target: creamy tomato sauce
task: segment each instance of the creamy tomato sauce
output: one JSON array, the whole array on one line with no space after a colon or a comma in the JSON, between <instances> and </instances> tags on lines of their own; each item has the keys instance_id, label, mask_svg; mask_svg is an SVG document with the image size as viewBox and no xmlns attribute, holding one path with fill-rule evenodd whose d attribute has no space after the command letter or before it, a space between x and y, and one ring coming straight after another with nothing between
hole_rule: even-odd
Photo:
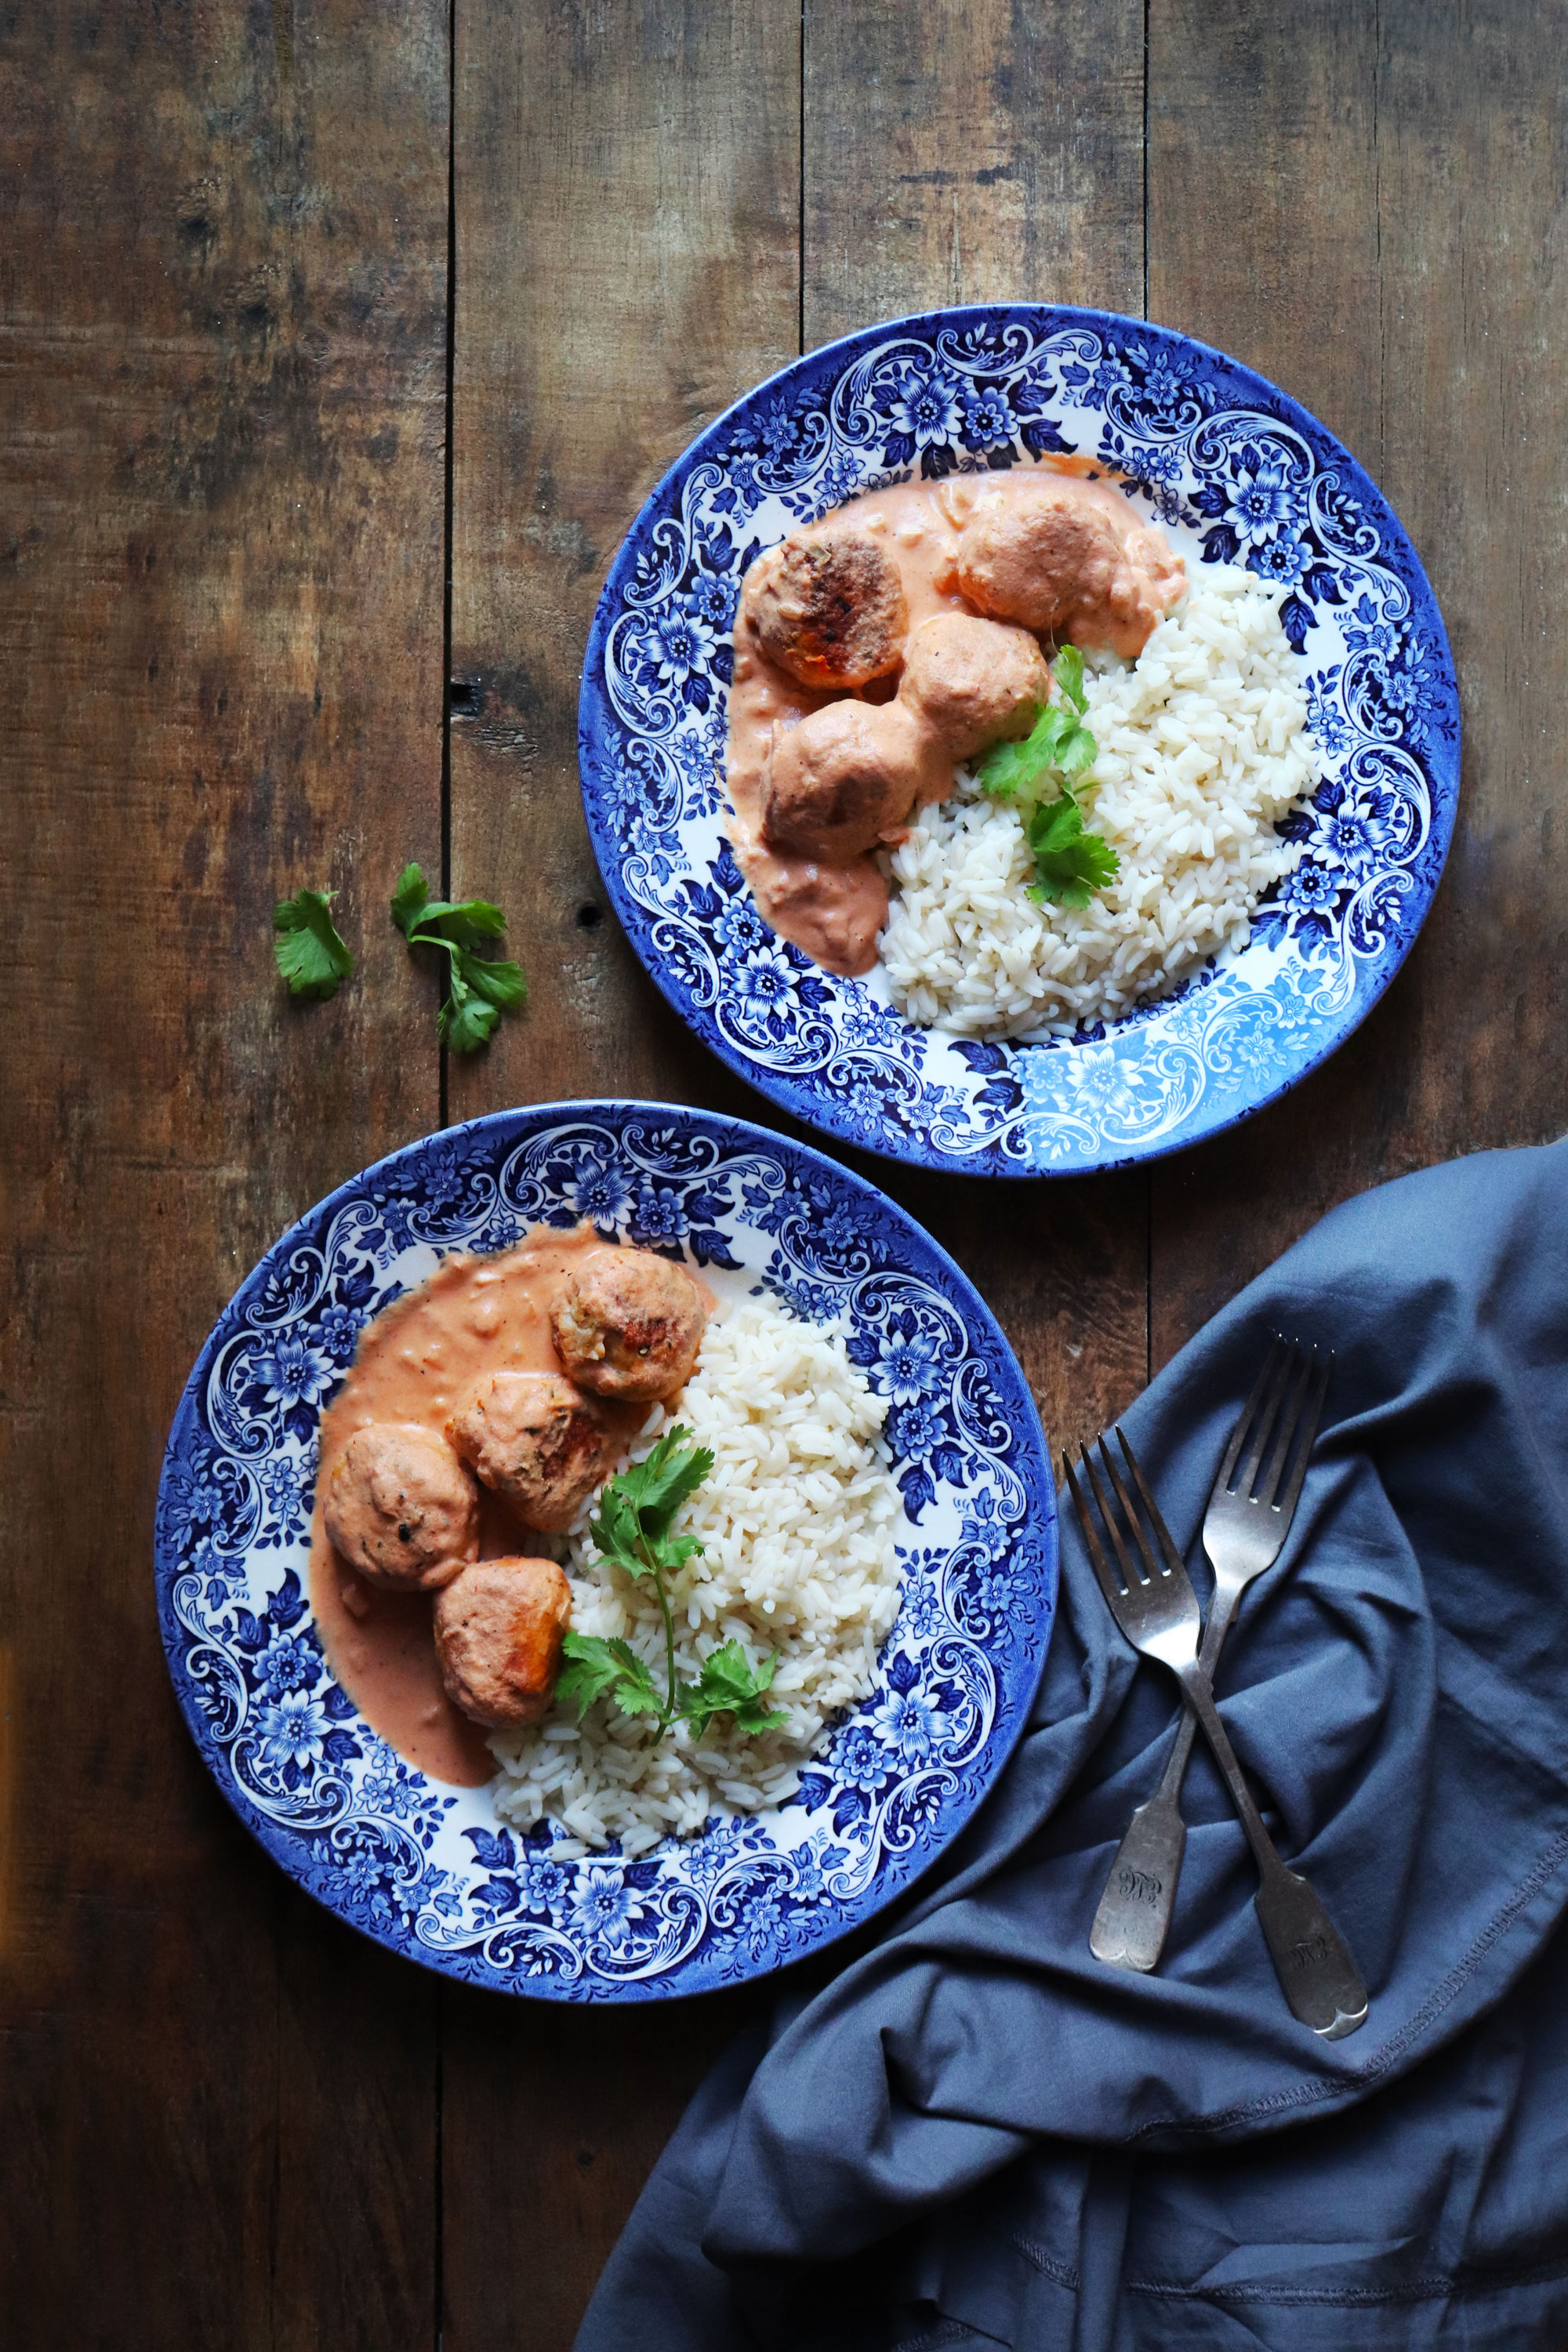
<instances>
[{"instance_id":1,"label":"creamy tomato sauce","mask_svg":"<svg viewBox=\"0 0 1568 2352\"><path fill-rule=\"evenodd\" d=\"M763 788L775 730L793 728L810 713L843 697L844 689L818 691L801 683L765 653L742 604L736 615L732 682L729 697L726 776L733 814L728 825L735 855L765 919L774 929L829 970L850 976L870 970L888 914L889 887L873 854L836 866L782 852L763 838ZM1047 457L1007 472L952 476L938 482L914 481L857 497L790 538L811 541L851 523L876 538L898 564L909 609L909 635L942 611L980 614L955 584L959 536L978 499L1047 472L1069 478L1086 505L1098 506L1123 530L1128 520L1126 500L1084 457ZM939 761L920 804L944 798L952 787L952 764ZM884 677L862 690L863 700L890 700L897 680Z\"/></svg>"},{"instance_id":2,"label":"creamy tomato sauce","mask_svg":"<svg viewBox=\"0 0 1568 2352\"><path fill-rule=\"evenodd\" d=\"M563 1280L578 1258L607 1245L590 1224L563 1234L539 1228L513 1249L489 1256L449 1256L420 1288L389 1306L364 1329L346 1385L322 1419L319 1458L322 1472L356 1430L377 1422L414 1423L444 1436L446 1421L481 1376L499 1370L564 1371L553 1344L548 1318ZM326 1482L319 1475L310 1566L310 1599L329 1667L374 1731L401 1755L433 1779L458 1786L480 1786L496 1771L483 1731L451 1703L442 1684L432 1629L433 1594L395 1592L373 1587L342 1561L324 1534L320 1496ZM524 1528L500 1497L481 1486L480 1558L537 1553L546 1547ZM647 1418L650 1407L599 1402L628 1446Z\"/></svg>"}]
</instances>

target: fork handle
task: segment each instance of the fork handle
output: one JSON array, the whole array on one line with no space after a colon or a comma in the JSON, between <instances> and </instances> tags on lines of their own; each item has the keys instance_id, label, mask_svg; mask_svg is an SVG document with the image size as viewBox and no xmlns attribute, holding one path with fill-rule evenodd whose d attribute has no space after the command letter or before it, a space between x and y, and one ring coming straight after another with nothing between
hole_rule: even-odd
<instances>
[{"instance_id":1,"label":"fork handle","mask_svg":"<svg viewBox=\"0 0 1568 2352\"><path fill-rule=\"evenodd\" d=\"M1210 1680L1195 1657L1178 1671L1185 1693L1225 1778L1257 1862L1261 1882L1255 1904L1279 1982L1294 2016L1326 2039L1341 2039L1364 2022L1370 2002L1351 1955L1322 1904L1303 1877L1285 1867L1267 1832L1215 1706Z\"/></svg>"},{"instance_id":2,"label":"fork handle","mask_svg":"<svg viewBox=\"0 0 1568 2352\"><path fill-rule=\"evenodd\" d=\"M1197 1726L1191 1706L1184 1706L1170 1756L1155 1796L1136 1809L1110 1868L1090 1932L1090 1948L1100 1960L1147 1973L1156 1966L1168 1934L1187 1835L1178 1805L1181 1789ZM1233 1616L1240 1591L1217 1581L1200 1649L1200 1664L1210 1675Z\"/></svg>"}]
</instances>

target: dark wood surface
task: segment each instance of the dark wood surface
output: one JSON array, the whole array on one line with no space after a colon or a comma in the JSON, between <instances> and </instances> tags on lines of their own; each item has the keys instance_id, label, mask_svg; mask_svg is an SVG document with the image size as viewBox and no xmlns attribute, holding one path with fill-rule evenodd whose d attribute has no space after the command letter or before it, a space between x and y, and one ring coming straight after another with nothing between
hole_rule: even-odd
<instances>
[{"instance_id":1,"label":"dark wood surface","mask_svg":"<svg viewBox=\"0 0 1568 2352\"><path fill-rule=\"evenodd\" d=\"M37 2348L564 2352L604 2256L685 2099L758 1995L589 2018L442 1987L319 1914L246 1839L206 1780L173 1706L152 1610L150 1524L163 1435L189 1364L223 1299L278 1231L340 1178L449 1115L616 1089L773 1116L687 1040L605 908L580 813L574 737L581 646L604 570L647 488L703 422L795 352L884 314L949 299L1016 295L1142 310L1232 351L1300 396L1367 463L1411 529L1447 617L1465 700L1464 803L1447 877L1407 970L1354 1041L1291 1097L1237 1133L1139 1175L1007 1190L875 1171L968 1266L1014 1339L1053 1433L1098 1426L1238 1286L1334 1201L1414 1165L1556 1134L1564 1123L1564 681L1556 614L1568 489L1562 7L1105 0L1025 11L991 0L507 5L507 0L321 0L51 5L0 8L5 723L0 758L11 976L3 1043L6 1288L0 1371L0 2308ZM441 1068L430 989L383 919L389 882L410 856L503 901L534 997L485 1055ZM329 879L361 964L331 1005L291 1004L273 975L268 919L276 896Z\"/></svg>"}]
</instances>

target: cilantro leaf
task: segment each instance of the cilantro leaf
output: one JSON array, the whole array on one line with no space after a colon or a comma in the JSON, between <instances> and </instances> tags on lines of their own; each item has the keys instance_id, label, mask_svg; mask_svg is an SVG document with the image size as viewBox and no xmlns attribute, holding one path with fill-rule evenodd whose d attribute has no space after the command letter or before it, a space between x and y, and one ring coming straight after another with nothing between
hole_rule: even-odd
<instances>
[{"instance_id":1,"label":"cilantro leaf","mask_svg":"<svg viewBox=\"0 0 1568 2352\"><path fill-rule=\"evenodd\" d=\"M1069 790L1058 801L1037 810L1025 830L1037 861L1037 879L1027 894L1037 901L1059 903L1071 908L1087 907L1091 890L1104 887L1118 873L1121 860L1100 835L1085 833L1081 813Z\"/></svg>"},{"instance_id":2,"label":"cilantro leaf","mask_svg":"<svg viewBox=\"0 0 1568 2352\"><path fill-rule=\"evenodd\" d=\"M1084 665L1081 651L1069 644L1062 646L1054 664L1054 673L1062 699L1076 715L1081 717L1087 707L1083 688Z\"/></svg>"},{"instance_id":3,"label":"cilantro leaf","mask_svg":"<svg viewBox=\"0 0 1568 2352\"><path fill-rule=\"evenodd\" d=\"M1058 742L1055 764L1059 772L1067 778L1083 772L1092 765L1098 749L1095 738L1087 728L1075 723L1064 730Z\"/></svg>"},{"instance_id":4,"label":"cilantro leaf","mask_svg":"<svg viewBox=\"0 0 1568 2352\"><path fill-rule=\"evenodd\" d=\"M520 1006L526 1002L527 982L521 967L514 961L470 956L462 958L463 975L468 987L493 1006L502 1010Z\"/></svg>"},{"instance_id":5,"label":"cilantro leaf","mask_svg":"<svg viewBox=\"0 0 1568 2352\"><path fill-rule=\"evenodd\" d=\"M453 944L471 949L482 940L500 936L505 929L505 917L492 902L476 899L464 902L427 901L418 911L418 927L423 930L434 931Z\"/></svg>"},{"instance_id":6,"label":"cilantro leaf","mask_svg":"<svg viewBox=\"0 0 1568 2352\"><path fill-rule=\"evenodd\" d=\"M610 1693L624 1714L661 1713L661 1704L646 1664L623 1639L580 1635L568 1631L562 1646L568 1663L558 1671L554 1696L576 1706L580 1723L591 1704Z\"/></svg>"},{"instance_id":7,"label":"cilantro leaf","mask_svg":"<svg viewBox=\"0 0 1568 2352\"><path fill-rule=\"evenodd\" d=\"M428 899L427 887L420 865L411 862L403 871L395 888L391 903L393 919L406 939Z\"/></svg>"},{"instance_id":8,"label":"cilantro leaf","mask_svg":"<svg viewBox=\"0 0 1568 2352\"><path fill-rule=\"evenodd\" d=\"M430 899L421 866L411 862L400 877L391 901L392 917L410 946L432 946L447 957L448 992L437 1017L439 1040L458 1053L471 1052L487 1043L496 1029L501 1012L521 1008L527 998L526 976L518 962L480 955L479 947L505 932L505 918L498 906L482 899L455 902Z\"/></svg>"},{"instance_id":9,"label":"cilantro leaf","mask_svg":"<svg viewBox=\"0 0 1568 2352\"><path fill-rule=\"evenodd\" d=\"M1066 645L1058 656L1054 670L1058 697L1038 713L1028 734L1020 741L996 743L976 762L974 773L986 795L1003 802L1032 802L1040 796L1037 788L1054 772L1066 776L1082 772L1093 763L1097 747L1093 735L1080 721L1087 707L1083 690L1083 659L1077 648Z\"/></svg>"},{"instance_id":10,"label":"cilantro leaf","mask_svg":"<svg viewBox=\"0 0 1568 2352\"><path fill-rule=\"evenodd\" d=\"M353 957L332 923L330 908L336 893L302 889L290 898L276 903L273 919L275 954L279 971L293 994L329 1000L353 969Z\"/></svg>"},{"instance_id":11,"label":"cilantro leaf","mask_svg":"<svg viewBox=\"0 0 1568 2352\"><path fill-rule=\"evenodd\" d=\"M659 1570L674 1570L683 1566L701 1547L694 1537L673 1538L668 1531L678 1509L711 1473L715 1458L709 1449L689 1444L690 1432L679 1424L662 1434L645 1460L610 1480L602 1491L599 1510L589 1528L598 1549L637 1579Z\"/></svg>"},{"instance_id":12,"label":"cilantro leaf","mask_svg":"<svg viewBox=\"0 0 1568 2352\"><path fill-rule=\"evenodd\" d=\"M711 1450L689 1444L690 1431L679 1423L664 1433L643 1462L634 1465L616 1482L637 1512L644 1533L656 1542L664 1539L679 1508L710 1475L716 1460Z\"/></svg>"},{"instance_id":13,"label":"cilantro leaf","mask_svg":"<svg viewBox=\"0 0 1568 2352\"><path fill-rule=\"evenodd\" d=\"M975 765L975 775L986 795L1016 809L1036 861L1036 878L1027 890L1031 899L1086 908L1092 891L1104 887L1120 871L1120 859L1100 835L1086 832L1073 781L1089 771L1097 754L1096 738L1082 721L1087 707L1082 654L1069 644L1059 650L1053 668L1058 698L1039 715L1024 740L994 746ZM1054 782L1055 797L1045 796Z\"/></svg>"},{"instance_id":14,"label":"cilantro leaf","mask_svg":"<svg viewBox=\"0 0 1568 2352\"><path fill-rule=\"evenodd\" d=\"M439 1040L459 1054L474 1051L488 1041L500 1019L498 1009L471 992L459 964L454 962L449 971L448 995L437 1012L437 1033Z\"/></svg>"},{"instance_id":15,"label":"cilantro leaf","mask_svg":"<svg viewBox=\"0 0 1568 2352\"><path fill-rule=\"evenodd\" d=\"M681 1712L700 1738L718 1714L733 1714L739 1730L751 1734L784 1727L788 1718L783 1711L765 1708L761 1703L773 1678L777 1658L771 1656L753 1671L740 1643L733 1639L705 1659L697 1685L685 1685Z\"/></svg>"}]
</instances>

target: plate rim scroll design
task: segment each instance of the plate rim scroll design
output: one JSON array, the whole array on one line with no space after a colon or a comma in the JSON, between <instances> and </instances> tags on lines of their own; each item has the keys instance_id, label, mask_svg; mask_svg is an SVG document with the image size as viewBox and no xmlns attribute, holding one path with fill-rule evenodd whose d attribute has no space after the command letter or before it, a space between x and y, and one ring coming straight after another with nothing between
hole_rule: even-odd
<instances>
[{"instance_id":1,"label":"plate rim scroll design","mask_svg":"<svg viewBox=\"0 0 1568 2352\"><path fill-rule=\"evenodd\" d=\"M639 957L673 1007L710 1048L772 1101L832 1139L919 1166L994 1176L1067 1176L1164 1157L1252 1117L1321 1064L1367 1016L1412 947L1439 881L1456 819L1460 750L1458 684L1442 618L1418 558L1390 505L1347 448L1301 405L1243 363L1174 331L1107 310L1017 303L966 305L882 322L801 357L742 398L696 438L647 499L612 563L588 638L579 709L579 754L586 818L605 887ZM1089 457L1120 479L1145 518L1172 530L1193 562L1238 562L1283 588L1286 630L1306 657L1309 706L1325 771L1311 804L1283 825L1302 845L1297 870L1265 897L1245 950L1212 963L1163 1003L1046 1045L979 1043L914 1028L891 1008L884 978L838 979L773 934L755 909L722 833L721 767L732 614L741 576L760 548L860 491L910 477L991 470L1051 454Z\"/></svg>"},{"instance_id":2,"label":"plate rim scroll design","mask_svg":"<svg viewBox=\"0 0 1568 2352\"><path fill-rule=\"evenodd\" d=\"M763 1974L824 1948L904 1893L964 1825L995 1780L1028 1718L1048 1643L1058 1582L1055 1497L1038 1412L1002 1329L953 1259L877 1187L807 1146L718 1114L627 1100L593 1100L498 1112L409 1144L342 1184L289 1229L240 1286L206 1340L176 1409L159 1486L154 1549L159 1623L178 1701L203 1759L240 1821L293 1879L339 1916L388 1948L462 1981L552 2000L596 2001L675 1998ZM558 1833L503 1823L487 1794L431 1782L376 1738L327 1670L308 1603L308 1558L319 1418L343 1379L364 1322L452 1250L500 1250L536 1223L570 1226L586 1215L605 1235L687 1258L732 1297L763 1289L814 1320L842 1315L852 1356L889 1404L887 1428L903 1501L904 1586L870 1696L843 1718L789 1805L756 1816L715 1817L693 1841L664 1840L649 1855L552 1858Z\"/></svg>"}]
</instances>

